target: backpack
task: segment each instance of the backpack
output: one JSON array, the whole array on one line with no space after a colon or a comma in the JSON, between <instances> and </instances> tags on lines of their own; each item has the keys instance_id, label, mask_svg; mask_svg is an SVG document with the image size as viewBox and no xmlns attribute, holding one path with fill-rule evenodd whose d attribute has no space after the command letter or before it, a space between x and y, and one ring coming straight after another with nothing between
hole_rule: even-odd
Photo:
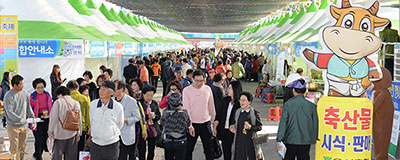
<instances>
[{"instance_id":1,"label":"backpack","mask_svg":"<svg viewBox=\"0 0 400 160\"><path fill-rule=\"evenodd\" d=\"M63 98L65 102L66 102L69 109L68 110L65 116L64 122L63 123L59 117L58 118L59 120L63 129L75 131L79 131L80 127L80 112L73 109L65 98Z\"/></svg>"}]
</instances>

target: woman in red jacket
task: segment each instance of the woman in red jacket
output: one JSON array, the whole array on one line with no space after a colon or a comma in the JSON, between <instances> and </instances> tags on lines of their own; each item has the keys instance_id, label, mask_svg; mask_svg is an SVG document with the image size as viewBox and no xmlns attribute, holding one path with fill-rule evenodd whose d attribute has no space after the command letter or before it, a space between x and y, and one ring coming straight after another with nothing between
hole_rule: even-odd
<instances>
[{"instance_id":1,"label":"woman in red jacket","mask_svg":"<svg viewBox=\"0 0 400 160\"><path fill-rule=\"evenodd\" d=\"M34 113L35 117L36 118L40 118L42 122L35 123L37 124L35 125L30 125L29 127L32 131L34 135L35 141L34 146L35 144L35 151L33 155L36 159L42 159L42 155L43 151L48 151L47 147L46 142L48 136L49 116L50 113L52 108L52 99L49 93L44 90L45 86L46 88L46 83L42 78L38 78L33 81L32 85L35 90L31 95L29 101L30 99L30 104Z\"/></svg>"}]
</instances>

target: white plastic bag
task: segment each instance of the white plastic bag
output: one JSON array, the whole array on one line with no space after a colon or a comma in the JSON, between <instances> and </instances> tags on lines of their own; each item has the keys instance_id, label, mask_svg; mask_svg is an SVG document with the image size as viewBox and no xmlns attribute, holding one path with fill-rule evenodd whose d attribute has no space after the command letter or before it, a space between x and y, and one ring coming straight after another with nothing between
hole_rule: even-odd
<instances>
[{"instance_id":1,"label":"white plastic bag","mask_svg":"<svg viewBox=\"0 0 400 160\"><path fill-rule=\"evenodd\" d=\"M282 158L283 160L285 156L285 154L287 149L283 142L281 142L280 141L279 146L278 152L279 154Z\"/></svg>"},{"instance_id":2,"label":"white plastic bag","mask_svg":"<svg viewBox=\"0 0 400 160\"><path fill-rule=\"evenodd\" d=\"M54 135L49 135L46 142L49 153L53 153L54 139Z\"/></svg>"},{"instance_id":3,"label":"white plastic bag","mask_svg":"<svg viewBox=\"0 0 400 160\"><path fill-rule=\"evenodd\" d=\"M80 151L79 154L79 160L90 160L90 152Z\"/></svg>"}]
</instances>

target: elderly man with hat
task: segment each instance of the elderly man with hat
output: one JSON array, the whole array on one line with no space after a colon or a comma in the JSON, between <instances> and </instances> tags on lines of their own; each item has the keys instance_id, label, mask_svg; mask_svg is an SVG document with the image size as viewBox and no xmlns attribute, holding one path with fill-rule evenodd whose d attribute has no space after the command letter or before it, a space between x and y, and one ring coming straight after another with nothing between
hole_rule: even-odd
<instances>
[{"instance_id":1,"label":"elderly man with hat","mask_svg":"<svg viewBox=\"0 0 400 160\"><path fill-rule=\"evenodd\" d=\"M90 105L90 110L89 110L91 129L90 127L89 133L92 137L92 143L90 151L91 159L96 160L117 160L119 156L119 149L120 131L124 124L124 114L122 105L116 101L112 98L111 98L114 93L115 89L115 85L113 82L105 80L100 88L99 95L100 93L100 99L93 100Z\"/></svg>"},{"instance_id":2,"label":"elderly man with hat","mask_svg":"<svg viewBox=\"0 0 400 160\"><path fill-rule=\"evenodd\" d=\"M317 106L309 101L305 99L304 94L306 91L306 82L302 79L298 79L289 85L288 87L293 88L292 90L294 97L288 100L284 105L282 111L282 115L280 119L278 131L276 141L277 139L277 147L279 150L279 144L283 142L287 149L285 156L285 160L294 160L296 156L298 160L299 159L310 159L309 153L311 144L315 144L318 137L318 123Z\"/></svg>"}]
</instances>

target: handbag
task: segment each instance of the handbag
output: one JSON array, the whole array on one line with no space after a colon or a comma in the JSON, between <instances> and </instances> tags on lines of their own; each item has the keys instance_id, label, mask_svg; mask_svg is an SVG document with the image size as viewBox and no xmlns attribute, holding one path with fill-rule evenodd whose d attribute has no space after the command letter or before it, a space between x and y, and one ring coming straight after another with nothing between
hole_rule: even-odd
<instances>
[{"instance_id":1,"label":"handbag","mask_svg":"<svg viewBox=\"0 0 400 160\"><path fill-rule=\"evenodd\" d=\"M89 136L86 141L84 148L85 151L89 151L92 144L92 138L89 134Z\"/></svg>"},{"instance_id":2,"label":"handbag","mask_svg":"<svg viewBox=\"0 0 400 160\"><path fill-rule=\"evenodd\" d=\"M212 140L212 147L215 160L216 159L220 158L221 157L223 153L222 152L222 148L220 143L217 137L213 137Z\"/></svg>"},{"instance_id":3,"label":"handbag","mask_svg":"<svg viewBox=\"0 0 400 160\"><path fill-rule=\"evenodd\" d=\"M58 118L59 120L63 129L75 131L79 131L80 127L80 113L79 111L75 111L70 105L65 98L63 98L65 102L66 102L68 107L68 111L66 113L64 120L64 122L63 123L59 117Z\"/></svg>"},{"instance_id":4,"label":"handbag","mask_svg":"<svg viewBox=\"0 0 400 160\"><path fill-rule=\"evenodd\" d=\"M165 146L165 142L164 135L165 135L163 126L160 126L160 128L163 128L162 131L158 131L160 130L156 131L158 132L156 139L156 146L162 148L166 147Z\"/></svg>"},{"instance_id":5,"label":"handbag","mask_svg":"<svg viewBox=\"0 0 400 160\"><path fill-rule=\"evenodd\" d=\"M156 140L156 146L162 148L164 148L165 144L165 138L164 140L165 134L165 130L163 125L161 124L160 123L156 129L157 133Z\"/></svg>"}]
</instances>

